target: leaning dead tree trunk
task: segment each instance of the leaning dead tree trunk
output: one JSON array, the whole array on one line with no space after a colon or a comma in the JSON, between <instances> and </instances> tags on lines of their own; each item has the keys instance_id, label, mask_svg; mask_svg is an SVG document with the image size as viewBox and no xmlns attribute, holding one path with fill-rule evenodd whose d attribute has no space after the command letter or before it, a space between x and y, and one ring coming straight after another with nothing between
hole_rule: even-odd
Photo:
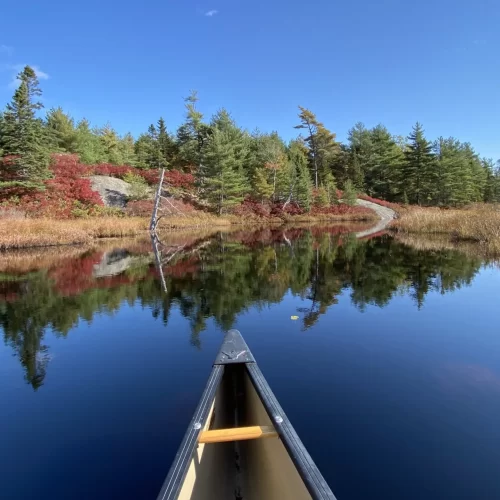
<instances>
[{"instance_id":1,"label":"leaning dead tree trunk","mask_svg":"<svg viewBox=\"0 0 500 500\"><path fill-rule=\"evenodd\" d=\"M164 196L172 193L172 189L165 180L165 169L161 169L160 177L156 192L153 208L150 224L150 231L155 233L159 221L163 216L177 214L186 217L186 215L177 207L171 201L172 196Z\"/></svg>"},{"instance_id":2,"label":"leaning dead tree trunk","mask_svg":"<svg viewBox=\"0 0 500 500\"><path fill-rule=\"evenodd\" d=\"M295 185L295 181L291 184L290 188L290 192L288 197L284 204L283 204L282 209L283 211L286 207L291 201L293 193L293 190Z\"/></svg>"}]
</instances>

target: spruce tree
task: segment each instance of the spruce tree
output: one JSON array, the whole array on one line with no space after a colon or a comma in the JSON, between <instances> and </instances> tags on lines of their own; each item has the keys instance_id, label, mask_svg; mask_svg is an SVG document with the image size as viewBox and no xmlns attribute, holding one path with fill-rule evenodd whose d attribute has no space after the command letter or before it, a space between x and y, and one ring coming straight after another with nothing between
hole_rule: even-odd
<instances>
[{"instance_id":1,"label":"spruce tree","mask_svg":"<svg viewBox=\"0 0 500 500\"><path fill-rule=\"evenodd\" d=\"M155 140L148 134L141 134L138 138L134 145L134 149L136 160L136 167L146 169L155 168L155 166L151 164L151 159L154 158Z\"/></svg>"},{"instance_id":2,"label":"spruce tree","mask_svg":"<svg viewBox=\"0 0 500 500\"><path fill-rule=\"evenodd\" d=\"M400 149L396 144L388 130L382 125L378 125L370 131L371 154L366 166L365 175L365 182L368 194L377 198L393 200L399 194L402 175L403 159L403 155Z\"/></svg>"},{"instance_id":3,"label":"spruce tree","mask_svg":"<svg viewBox=\"0 0 500 500\"><path fill-rule=\"evenodd\" d=\"M183 166L189 166L196 167L200 181L204 177L203 155L203 151L211 132L210 126L203 122L203 114L197 108L198 97L196 91L192 91L190 95L185 100L186 116L186 120L179 128L177 132L177 144L179 151L179 163Z\"/></svg>"},{"instance_id":4,"label":"spruce tree","mask_svg":"<svg viewBox=\"0 0 500 500\"><path fill-rule=\"evenodd\" d=\"M274 191L273 185L269 183L268 178L268 172L264 167L260 167L255 169L253 176L252 182L253 192L256 197L263 203L270 198Z\"/></svg>"},{"instance_id":5,"label":"spruce tree","mask_svg":"<svg viewBox=\"0 0 500 500\"><path fill-rule=\"evenodd\" d=\"M46 120L46 129L47 139L51 152L64 152L73 153L77 152L78 142L77 133L75 129L74 120L59 107L57 108L53 108L47 113Z\"/></svg>"},{"instance_id":6,"label":"spruce tree","mask_svg":"<svg viewBox=\"0 0 500 500\"><path fill-rule=\"evenodd\" d=\"M226 212L233 206L238 204L243 200L248 188L247 180L245 179L238 156L238 147L230 131L226 130L221 130L215 127L209 139L205 149L206 176L203 194L204 198L209 202L219 215Z\"/></svg>"},{"instance_id":7,"label":"spruce tree","mask_svg":"<svg viewBox=\"0 0 500 500\"><path fill-rule=\"evenodd\" d=\"M7 106L3 118L1 131L3 154L13 156L9 161L3 163L2 179L12 185L21 185L27 187L42 187L41 182L51 176L48 168L49 162L49 155L44 143L44 134L42 121L36 117L36 111L40 110L43 106L39 100L41 92L35 71L27 65L17 77L20 83L14 94L12 101Z\"/></svg>"},{"instance_id":8,"label":"spruce tree","mask_svg":"<svg viewBox=\"0 0 500 500\"><path fill-rule=\"evenodd\" d=\"M356 189L354 185L350 179L348 179L344 184L343 196L342 201L347 204L353 207L356 203L357 199L357 193Z\"/></svg>"},{"instance_id":9,"label":"spruce tree","mask_svg":"<svg viewBox=\"0 0 500 500\"><path fill-rule=\"evenodd\" d=\"M91 129L89 121L84 118L76 125L76 152L79 156L82 163L90 165L102 163L106 163L107 159L103 144L100 138L98 129Z\"/></svg>"},{"instance_id":10,"label":"spruce tree","mask_svg":"<svg viewBox=\"0 0 500 500\"><path fill-rule=\"evenodd\" d=\"M137 160L135 152L135 142L133 136L129 133L128 133L120 139L119 144L120 155L124 165L133 166L135 167L137 164Z\"/></svg>"},{"instance_id":11,"label":"spruce tree","mask_svg":"<svg viewBox=\"0 0 500 500\"><path fill-rule=\"evenodd\" d=\"M158 121L157 130L157 146L159 150L158 159L159 157L159 168L172 168L174 163L174 159L176 155L176 146L175 142L170 135L167 130L166 125L164 120L161 116Z\"/></svg>"},{"instance_id":12,"label":"spruce tree","mask_svg":"<svg viewBox=\"0 0 500 500\"><path fill-rule=\"evenodd\" d=\"M409 142L408 146L405 152L405 160L403 169L404 183L405 189L408 195L410 203L415 203L419 205L431 203L434 194L436 185L436 173L434 157L431 143L425 138L423 129L420 123L417 122L408 138Z\"/></svg>"},{"instance_id":13,"label":"spruce tree","mask_svg":"<svg viewBox=\"0 0 500 500\"><path fill-rule=\"evenodd\" d=\"M312 182L308 167L307 148L303 141L299 140L295 140L290 142L288 149L288 161L292 168L295 176L292 192L293 200L297 202L301 207L308 211L310 209L312 201Z\"/></svg>"},{"instance_id":14,"label":"spruce tree","mask_svg":"<svg viewBox=\"0 0 500 500\"><path fill-rule=\"evenodd\" d=\"M115 130L111 126L110 124L106 124L100 131L99 136L106 160L104 160L108 163L116 165L123 165L123 160L122 153L120 145L120 140Z\"/></svg>"}]
</instances>

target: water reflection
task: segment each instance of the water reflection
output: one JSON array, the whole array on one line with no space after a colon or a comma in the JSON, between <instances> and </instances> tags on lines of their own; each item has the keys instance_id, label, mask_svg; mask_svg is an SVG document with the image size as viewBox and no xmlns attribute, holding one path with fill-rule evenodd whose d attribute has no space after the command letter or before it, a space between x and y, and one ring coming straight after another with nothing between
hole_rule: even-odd
<instances>
[{"instance_id":1,"label":"water reflection","mask_svg":"<svg viewBox=\"0 0 500 500\"><path fill-rule=\"evenodd\" d=\"M0 256L0 323L6 343L11 346L24 368L26 380L36 391L43 383L50 355L42 340L46 329L65 337L81 320L91 322L96 314L116 312L123 303L138 304L151 310L152 315L167 325L171 309L176 306L191 325L191 344L200 348L200 334L210 317L223 329L229 329L242 311L278 303L289 293L302 298L304 305L297 310L304 331L314 325L329 308L335 306L340 294L349 293L353 305L362 312L369 304L384 308L396 295L409 295L417 308L423 307L426 295L433 290L445 294L471 283L484 262L479 257L469 256L454 250L427 251L400 244L387 236L362 241L336 227L313 227L315 228L267 229L254 232L219 233L207 239L186 235L153 242L154 253L149 242L135 242L122 248L59 250L55 253L5 254Z\"/></svg>"}]
</instances>

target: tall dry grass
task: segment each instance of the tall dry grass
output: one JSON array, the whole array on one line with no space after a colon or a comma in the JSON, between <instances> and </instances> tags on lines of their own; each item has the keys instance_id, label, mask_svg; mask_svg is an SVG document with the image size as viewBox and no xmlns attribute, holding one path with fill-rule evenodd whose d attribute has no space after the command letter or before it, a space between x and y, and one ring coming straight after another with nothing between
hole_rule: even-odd
<instances>
[{"instance_id":1,"label":"tall dry grass","mask_svg":"<svg viewBox=\"0 0 500 500\"><path fill-rule=\"evenodd\" d=\"M500 207L496 205L477 204L463 209L454 209L446 210L435 208L414 208L400 213L400 218L394 221L391 226L394 230L404 233L439 234L447 235L451 241L466 241L478 243L487 249L490 254L500 254Z\"/></svg>"},{"instance_id":2,"label":"tall dry grass","mask_svg":"<svg viewBox=\"0 0 500 500\"><path fill-rule=\"evenodd\" d=\"M66 220L44 219L25 219L21 220L5 219L0 219L0 250L10 249L75 244L88 244L98 238L134 236L147 230L149 222L145 219L137 218L102 217L104 218Z\"/></svg>"},{"instance_id":3,"label":"tall dry grass","mask_svg":"<svg viewBox=\"0 0 500 500\"><path fill-rule=\"evenodd\" d=\"M60 220L52 219L28 219L0 218L0 250L75 244L89 244L93 241L104 238L121 238L132 237L146 234L149 228L150 219L146 217L96 217L85 219ZM210 214L204 214L191 217L170 217L161 219L158 228L166 230L189 228L224 227L230 226L230 221Z\"/></svg>"}]
</instances>

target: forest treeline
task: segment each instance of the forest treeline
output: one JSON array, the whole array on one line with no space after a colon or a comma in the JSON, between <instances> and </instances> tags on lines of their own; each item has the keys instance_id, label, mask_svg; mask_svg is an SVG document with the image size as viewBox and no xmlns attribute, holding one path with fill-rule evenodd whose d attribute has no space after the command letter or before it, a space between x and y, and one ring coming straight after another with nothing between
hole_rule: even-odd
<instances>
[{"instance_id":1,"label":"forest treeline","mask_svg":"<svg viewBox=\"0 0 500 500\"><path fill-rule=\"evenodd\" d=\"M311 110L299 107L296 127L299 137L286 143L277 133L250 132L239 127L226 109L221 109L207 120L199 110L196 92L192 92L185 100L186 113L184 121L176 131L169 130L164 119L160 118L136 139L130 133L120 136L110 124L94 128L86 118L77 122L61 108L52 108L41 118L40 86L34 70L28 66L18 75L19 85L11 101L0 116L0 187L21 187L25 189L40 189L51 174L50 159L52 153L73 153L79 155L81 162L90 165L104 163L133 166L142 169L173 169L194 174L198 196L221 213L250 196L257 201L287 204L293 201L307 211L312 204L325 205L337 203L338 189L346 190L346 198L352 199L356 191L393 202L424 205L459 206L472 202L500 202L500 167L493 160L480 157L470 144L451 137L427 138L421 124L417 123L407 137L393 135L381 124L369 129L357 122L349 131L347 143L340 143Z\"/></svg>"},{"instance_id":2,"label":"forest treeline","mask_svg":"<svg viewBox=\"0 0 500 500\"><path fill-rule=\"evenodd\" d=\"M135 259L135 264L119 275L99 278L94 276L94 266L102 257L102 252L90 252L76 258L64 258L64 254L47 268L22 275L0 277L0 326L6 343L12 347L26 371L26 379L35 388L42 385L50 355L42 340L48 328L57 335L65 336L82 321L95 322L99 313L116 312L125 304L138 305L168 326L172 311L178 310L191 326L190 342L197 347L201 346L200 333L207 329L207 323L211 318L223 332L233 327L240 314L252 308L265 308L280 303L289 293L303 300L298 312L304 330L311 328L335 305L342 294L348 292L353 306L362 311L369 306L385 307L397 295L403 294L411 297L417 307L422 307L428 293L434 291L445 293L469 285L484 264L480 257L466 255L456 250L423 251L404 246L391 238L360 240L351 235L336 235L333 228L261 230L252 234L245 231L235 235L220 234L212 238L194 254L179 252L178 258L164 267L165 289L150 258Z\"/></svg>"}]
</instances>

